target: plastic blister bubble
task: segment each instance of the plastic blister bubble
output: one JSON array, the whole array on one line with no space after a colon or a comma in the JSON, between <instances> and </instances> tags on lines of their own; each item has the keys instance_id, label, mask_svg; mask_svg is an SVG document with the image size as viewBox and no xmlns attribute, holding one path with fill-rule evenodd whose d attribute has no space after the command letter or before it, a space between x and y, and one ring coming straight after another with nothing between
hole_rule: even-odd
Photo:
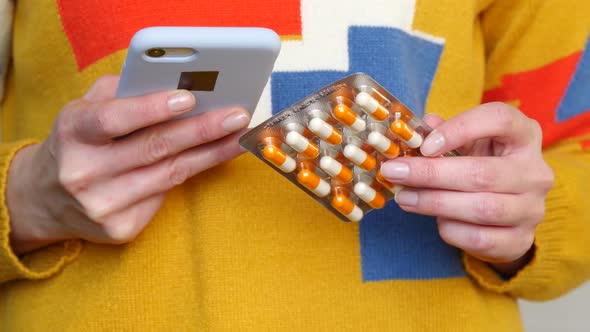
<instances>
[{"instance_id":1,"label":"plastic blister bubble","mask_svg":"<svg viewBox=\"0 0 590 332\"><path fill-rule=\"evenodd\" d=\"M357 73L330 84L289 107L252 129L240 138L240 144L257 157L276 170L344 221L360 221L370 210L383 208L386 202L392 199L401 186L385 181L379 172L380 166L385 161L400 157L420 156L420 145L432 129L390 93L365 73ZM458 152L452 151L442 156L457 156Z\"/></svg>"}]
</instances>

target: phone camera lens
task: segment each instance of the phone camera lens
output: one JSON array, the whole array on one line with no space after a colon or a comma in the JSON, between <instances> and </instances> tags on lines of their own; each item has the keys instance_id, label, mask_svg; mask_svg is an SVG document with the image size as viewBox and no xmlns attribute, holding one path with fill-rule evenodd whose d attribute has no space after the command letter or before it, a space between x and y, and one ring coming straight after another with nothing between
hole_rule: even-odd
<instances>
[{"instance_id":1,"label":"phone camera lens","mask_svg":"<svg viewBox=\"0 0 590 332\"><path fill-rule=\"evenodd\" d=\"M152 48L154 49L149 49L146 53L149 57L158 58L163 56L167 53L166 52L164 49L158 48Z\"/></svg>"}]
</instances>

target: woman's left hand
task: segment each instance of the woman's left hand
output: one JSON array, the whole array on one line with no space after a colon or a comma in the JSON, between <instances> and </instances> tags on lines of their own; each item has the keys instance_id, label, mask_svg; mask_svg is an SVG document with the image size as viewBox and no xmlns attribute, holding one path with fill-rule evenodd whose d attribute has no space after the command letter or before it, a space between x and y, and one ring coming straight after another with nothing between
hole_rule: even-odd
<instances>
[{"instance_id":1,"label":"woman's left hand","mask_svg":"<svg viewBox=\"0 0 590 332\"><path fill-rule=\"evenodd\" d=\"M545 198L554 181L553 172L543 159L542 150L542 131L538 123L510 105L499 103L488 103L463 113L445 122L436 116L428 116L426 121L436 129L426 138L420 149L425 157L399 158L384 163L381 170L384 177L393 183L403 184L406 188L396 195L396 201L403 210L437 217L439 233L444 241L463 250L467 253L489 263L498 271L507 275L512 275L526 264L532 251L536 226L543 220L545 212ZM458 148L464 156L447 158L432 158Z\"/></svg>"}]
</instances>

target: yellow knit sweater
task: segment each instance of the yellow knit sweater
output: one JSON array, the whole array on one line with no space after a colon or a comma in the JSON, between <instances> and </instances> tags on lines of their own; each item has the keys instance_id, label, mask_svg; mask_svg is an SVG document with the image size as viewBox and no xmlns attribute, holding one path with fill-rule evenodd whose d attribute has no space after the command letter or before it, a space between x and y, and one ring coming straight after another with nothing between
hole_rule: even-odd
<instances>
[{"instance_id":1,"label":"yellow knit sweater","mask_svg":"<svg viewBox=\"0 0 590 332\"><path fill-rule=\"evenodd\" d=\"M192 330L271 331L284 330L307 331L518 331L522 329L515 297L537 300L553 298L584 282L590 275L590 211L585 202L590 195L590 44L590 2L571 0L427 0L409 1L264 0L172 1L150 0L18 0L15 4L11 61L7 68L2 114L3 143L0 149L0 331L188 331ZM18 258L9 247L10 222L4 197L7 175L12 157L24 145L47 136L54 118L65 103L81 96L99 75L119 72L130 36L139 28L151 25L257 25L273 28L284 38L283 50L255 116L256 123L322 85L357 70L371 74L419 114L433 112L447 118L487 100L511 102L543 125L545 157L556 173L556 185L548 196L546 218L537 230L535 257L517 276L505 281L484 263L442 243L431 218L405 214L392 205L357 224L345 224L249 154L197 176L171 192L155 219L133 243L116 247L74 240L48 247Z\"/></svg>"}]
</instances>

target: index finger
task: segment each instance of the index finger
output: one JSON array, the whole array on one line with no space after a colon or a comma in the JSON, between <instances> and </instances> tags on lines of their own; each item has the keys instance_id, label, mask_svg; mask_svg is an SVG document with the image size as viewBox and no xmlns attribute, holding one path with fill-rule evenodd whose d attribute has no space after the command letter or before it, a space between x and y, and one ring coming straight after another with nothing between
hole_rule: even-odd
<instances>
[{"instance_id":1,"label":"index finger","mask_svg":"<svg viewBox=\"0 0 590 332\"><path fill-rule=\"evenodd\" d=\"M108 141L115 138L126 135L138 130L170 119L193 109L196 103L194 95L190 92L185 90L177 90L157 93L136 97L111 99L106 101L94 102L81 101L82 105L78 108L73 117L75 135L85 141L95 143Z\"/></svg>"},{"instance_id":2,"label":"index finger","mask_svg":"<svg viewBox=\"0 0 590 332\"><path fill-rule=\"evenodd\" d=\"M513 158L483 157L459 156L460 157L434 158L415 157L409 158L398 158L385 162L381 167L381 173L389 182L406 186L421 188L431 188L469 192L519 193L531 183L537 183L537 172L527 169L533 165L528 159L524 160ZM514 176L516 169L523 171L521 176Z\"/></svg>"},{"instance_id":3,"label":"index finger","mask_svg":"<svg viewBox=\"0 0 590 332\"><path fill-rule=\"evenodd\" d=\"M492 138L504 146L504 154L508 154L513 150L536 142L540 149L541 137L541 129L534 120L528 118L514 107L501 103L487 103L460 114L446 121L428 135L421 147L422 154L426 156L436 156L469 144L476 140L484 138Z\"/></svg>"}]
</instances>

